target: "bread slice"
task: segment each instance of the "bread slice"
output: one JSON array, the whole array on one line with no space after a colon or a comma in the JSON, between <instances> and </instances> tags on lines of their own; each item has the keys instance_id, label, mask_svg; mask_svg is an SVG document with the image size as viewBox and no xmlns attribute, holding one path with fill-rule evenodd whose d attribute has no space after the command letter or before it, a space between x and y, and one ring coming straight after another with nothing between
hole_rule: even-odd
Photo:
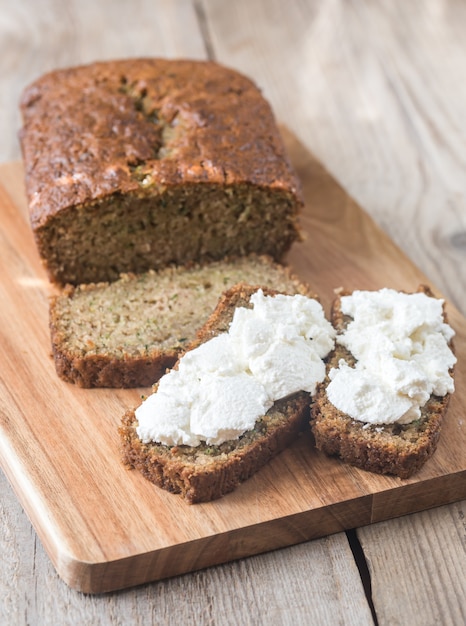
<instances>
[{"instance_id":1,"label":"bread slice","mask_svg":"<svg viewBox=\"0 0 466 626\"><path fill-rule=\"evenodd\" d=\"M52 350L57 373L63 379L82 387L141 387L153 385L167 368L173 366L179 355L195 337L197 331L207 320L224 290L241 281L267 286L292 293L307 293L308 287L296 279L287 268L271 261L268 257L252 255L199 266L167 268L158 272L150 271L141 275L125 274L115 282L68 287L63 293L50 300L50 323Z\"/></svg>"},{"instance_id":2,"label":"bread slice","mask_svg":"<svg viewBox=\"0 0 466 626\"><path fill-rule=\"evenodd\" d=\"M440 434L442 419L448 407L450 393L442 397L432 396L422 409L420 419L408 424L370 425L353 419L333 406L328 399L326 393L328 378L318 387L311 410L311 427L317 448L330 456L336 456L345 462L367 471L407 478L416 473L435 452ZM333 324L338 332L342 332L351 320L341 312L341 296L349 294L341 292L333 303L331 315ZM337 367L341 358L347 361L349 365L353 365L355 360L352 354L337 343L335 349L328 357L327 372L333 367ZM421 286L417 289L433 297L429 287Z\"/></svg>"},{"instance_id":3,"label":"bread slice","mask_svg":"<svg viewBox=\"0 0 466 626\"><path fill-rule=\"evenodd\" d=\"M237 440L227 441L220 445L210 445L202 444L196 447L182 445L172 446L156 443L143 443L138 437L136 431L137 423L134 411L128 411L123 418L120 430L123 460L129 467L138 469L148 479L160 487L174 493L181 494L189 504L214 500L232 491L242 482L249 478L277 454L290 444L306 426L309 420L310 395L305 392L299 392L275 403L256 423L254 429L246 432ZM201 329L196 340L190 347L194 348L201 343L228 329L236 307L249 305L250 297L258 288L238 284L224 294L208 323ZM264 289L264 293L272 294L277 292Z\"/></svg>"}]
</instances>

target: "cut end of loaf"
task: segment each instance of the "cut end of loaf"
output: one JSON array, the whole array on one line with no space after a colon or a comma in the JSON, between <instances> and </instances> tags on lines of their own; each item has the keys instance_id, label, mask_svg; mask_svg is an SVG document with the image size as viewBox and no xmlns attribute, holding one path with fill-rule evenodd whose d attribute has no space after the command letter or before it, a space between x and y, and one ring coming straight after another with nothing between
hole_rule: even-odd
<instances>
[{"instance_id":1,"label":"cut end of loaf","mask_svg":"<svg viewBox=\"0 0 466 626\"><path fill-rule=\"evenodd\" d=\"M251 253L268 255L279 262L293 242L299 238L297 219L299 204L290 192L247 185L180 184L162 189L155 183L146 185L145 189L124 195L117 193L100 200L64 209L50 218L34 232L41 257L51 280L61 285L115 281L121 273L143 273L151 269L158 270L170 265L185 265L191 262L205 263L231 256L245 256Z\"/></svg>"}]
</instances>

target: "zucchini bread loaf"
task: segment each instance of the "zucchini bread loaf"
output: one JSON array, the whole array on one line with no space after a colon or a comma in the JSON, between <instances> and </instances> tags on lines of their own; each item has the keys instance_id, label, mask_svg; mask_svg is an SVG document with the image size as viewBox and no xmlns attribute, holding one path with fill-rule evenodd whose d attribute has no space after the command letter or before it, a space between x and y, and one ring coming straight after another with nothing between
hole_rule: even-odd
<instances>
[{"instance_id":1,"label":"zucchini bread loaf","mask_svg":"<svg viewBox=\"0 0 466 626\"><path fill-rule=\"evenodd\" d=\"M334 332L315 299L298 295L290 298L274 291L240 284L225 292L211 317L175 368L162 378L138 410L125 413L120 431L124 461L129 467L138 469L153 483L173 493L180 493L189 503L204 502L218 498L234 489L293 441L309 420L310 395L314 392L316 383L325 377L324 357L333 347Z\"/></svg>"},{"instance_id":2,"label":"zucchini bread loaf","mask_svg":"<svg viewBox=\"0 0 466 626\"><path fill-rule=\"evenodd\" d=\"M406 478L417 472L434 453L440 436L441 424L454 388L453 369L456 359L452 351L451 339L455 333L447 323L442 300L436 299L427 287L421 286L416 294L406 294L387 289L376 292L341 293L335 300L332 310L332 321L338 332L335 349L328 359L326 380L319 387L311 410L311 425L317 448L364 470Z\"/></svg>"},{"instance_id":3,"label":"zucchini bread loaf","mask_svg":"<svg viewBox=\"0 0 466 626\"><path fill-rule=\"evenodd\" d=\"M249 256L188 267L166 268L157 272L151 270L139 275L126 274L111 283L88 284L68 288L50 301L50 325L53 355L57 372L62 379L84 387L133 387L153 385L168 367L173 366L179 355L194 338L198 330L206 321L214 309L222 292L237 283L243 281L292 293L308 293L309 288L294 277L287 268L264 256Z\"/></svg>"},{"instance_id":4,"label":"zucchini bread loaf","mask_svg":"<svg viewBox=\"0 0 466 626\"><path fill-rule=\"evenodd\" d=\"M52 281L62 285L116 280L121 273L139 273L173 264L209 261L252 252L271 255L278 261L298 236L297 215L302 204L298 181L290 165L270 107L251 80L214 62L154 59L133 59L107 62L54 71L38 79L25 90L21 103L23 127L20 133L32 227L40 254Z\"/></svg>"}]
</instances>

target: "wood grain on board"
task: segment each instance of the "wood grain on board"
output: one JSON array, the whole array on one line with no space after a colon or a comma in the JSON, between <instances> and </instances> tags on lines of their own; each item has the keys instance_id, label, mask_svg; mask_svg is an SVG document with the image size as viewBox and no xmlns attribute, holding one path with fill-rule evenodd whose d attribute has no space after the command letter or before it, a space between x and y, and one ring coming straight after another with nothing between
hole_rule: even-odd
<instances>
[{"instance_id":1,"label":"wood grain on board","mask_svg":"<svg viewBox=\"0 0 466 626\"><path fill-rule=\"evenodd\" d=\"M83 390L57 379L50 353L48 329L48 296L52 290L40 265L28 223L20 163L0 166L0 211L2 228L0 239L0 340L5 352L0 366L0 458L4 469L60 576L72 587L92 593L127 587L231 560L466 498L466 429L463 419L466 337L466 320L449 304L449 319L457 333L455 344L459 360L456 372L457 391L452 399L437 452L417 475L406 481L366 473L316 453L307 434L231 494L215 502L192 506L147 482L138 472L125 470L119 459L118 425L125 408L139 404L141 390ZM306 205L302 220L306 240L293 248L288 259L294 270L317 290L326 309L336 288L378 288L385 286L411 290L426 279L292 135L284 132L291 157L303 183Z\"/></svg>"}]
</instances>

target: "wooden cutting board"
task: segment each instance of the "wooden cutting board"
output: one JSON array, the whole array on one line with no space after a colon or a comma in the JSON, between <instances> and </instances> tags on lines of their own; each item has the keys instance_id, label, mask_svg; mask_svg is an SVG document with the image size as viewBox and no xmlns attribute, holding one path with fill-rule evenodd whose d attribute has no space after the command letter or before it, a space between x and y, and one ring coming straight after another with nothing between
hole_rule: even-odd
<instances>
[{"instance_id":1,"label":"wooden cutting board","mask_svg":"<svg viewBox=\"0 0 466 626\"><path fill-rule=\"evenodd\" d=\"M466 320L449 303L448 316L456 332L456 392L452 399L436 454L415 477L405 480L368 474L317 453L308 435L303 436L236 491L215 502L189 506L179 497L162 491L120 463L117 428L125 409L139 405L142 390L83 390L57 379L50 353L48 325L48 296L53 293L38 258L28 222L21 163L0 165L0 462L60 576L72 587L88 593L104 592L164 578L466 498L466 424L463 413L466 400ZM307 240L293 248L288 260L300 277L313 285L327 310L335 287L378 289L384 286L410 290L429 282L324 169L294 138L286 134L289 151L304 186L306 205L302 221Z\"/></svg>"}]
</instances>

